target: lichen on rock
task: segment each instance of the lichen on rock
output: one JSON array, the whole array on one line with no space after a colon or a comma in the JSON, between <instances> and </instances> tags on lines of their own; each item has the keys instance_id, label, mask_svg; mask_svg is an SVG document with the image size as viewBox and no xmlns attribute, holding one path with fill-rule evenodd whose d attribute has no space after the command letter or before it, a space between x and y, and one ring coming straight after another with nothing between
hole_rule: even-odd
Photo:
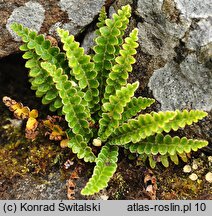
<instances>
[{"instance_id":1,"label":"lichen on rock","mask_svg":"<svg viewBox=\"0 0 212 216\"><path fill-rule=\"evenodd\" d=\"M36 30L34 31L39 31L45 18L45 11L42 5L36 2L30 1L23 6L15 8L7 21L6 27L14 39L14 40L19 41L21 40L19 38L10 28L11 23L16 22L22 24L27 27Z\"/></svg>"},{"instance_id":2,"label":"lichen on rock","mask_svg":"<svg viewBox=\"0 0 212 216\"><path fill-rule=\"evenodd\" d=\"M104 0L92 0L94 1L86 0L77 0L79 1L73 0L60 0L58 4L64 12L65 11L68 15L68 17L70 22L63 24L62 28L67 29L73 34L76 34L80 32L83 28L84 27L93 21L94 17L98 15L98 14L105 2Z\"/></svg>"},{"instance_id":3,"label":"lichen on rock","mask_svg":"<svg viewBox=\"0 0 212 216\"><path fill-rule=\"evenodd\" d=\"M176 62L172 61L168 63L162 68L156 70L150 79L149 86L153 93L155 97L161 104L161 110L169 110L190 108L197 109L203 109L209 111L212 109L212 75L210 70L203 65L198 63L196 56L193 54L187 56L185 60L179 65Z\"/></svg>"},{"instance_id":4,"label":"lichen on rock","mask_svg":"<svg viewBox=\"0 0 212 216\"><path fill-rule=\"evenodd\" d=\"M177 7L181 12L182 16L183 16L189 19L192 18L206 18L209 16L211 16L212 7L211 0L189 0L191 1L185 0L174 0L176 3Z\"/></svg>"},{"instance_id":5,"label":"lichen on rock","mask_svg":"<svg viewBox=\"0 0 212 216\"><path fill-rule=\"evenodd\" d=\"M138 16L142 18L142 22L138 22L140 44L143 52L152 56L152 62L164 62L157 67L153 68L154 72L149 82L148 86L152 91L154 96L161 104L161 109L165 110L170 109L183 109L187 108L202 109L209 111L212 109L212 91L211 56L211 46L212 42L211 29L212 22L211 11L212 7L209 0L204 1L200 0L192 0L188 2L187 0L138 0L137 11Z\"/></svg>"}]
</instances>

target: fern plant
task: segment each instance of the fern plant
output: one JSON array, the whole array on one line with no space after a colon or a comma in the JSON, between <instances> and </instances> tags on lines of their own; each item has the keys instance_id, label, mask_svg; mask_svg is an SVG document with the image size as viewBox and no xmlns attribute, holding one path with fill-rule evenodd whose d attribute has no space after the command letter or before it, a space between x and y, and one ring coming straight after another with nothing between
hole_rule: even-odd
<instances>
[{"instance_id":1,"label":"fern plant","mask_svg":"<svg viewBox=\"0 0 212 216\"><path fill-rule=\"evenodd\" d=\"M153 112L145 114L139 114L141 110L145 109L153 103L155 99L133 96L139 86L139 82L131 83L127 83L128 75L132 70L132 66L135 62L136 49L138 46L138 29L133 29L129 36L123 39L125 31L127 27L131 13L131 7L126 5L113 15L111 19L107 18L105 10L101 11L97 26L100 27L96 31L96 44L93 48L94 54L90 55L85 55L84 50L69 32L62 29L57 30L63 44L63 50L51 45L50 41L35 32L16 23L12 24L11 28L22 38L24 44L19 48L26 53L22 57L27 60L26 65L29 70L29 75L32 89L36 91L36 95L42 98L43 104L49 104L51 111L57 111L62 115L64 115L69 127L67 130L69 140L68 145L78 158L82 159L86 162L92 162L96 164L93 174L81 193L84 195L90 195L95 193L106 187L108 182L116 170L117 164L119 147L125 148L145 159L149 159L150 167L155 167L156 162L161 162L166 168L169 164L168 159L169 157L174 163L178 164L178 156L184 160L187 158L186 154L192 151L196 151L201 148L207 145L207 141L201 140L197 140L175 137L165 134L172 130L177 130L198 121L207 115L205 111L195 110ZM97 156L92 152L92 143L97 146L101 146L101 150Z\"/></svg>"}]
</instances>

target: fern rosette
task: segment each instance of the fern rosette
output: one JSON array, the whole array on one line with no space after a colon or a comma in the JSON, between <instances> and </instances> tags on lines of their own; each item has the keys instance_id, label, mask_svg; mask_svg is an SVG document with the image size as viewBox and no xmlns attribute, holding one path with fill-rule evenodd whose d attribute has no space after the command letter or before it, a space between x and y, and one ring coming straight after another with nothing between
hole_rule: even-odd
<instances>
[{"instance_id":1,"label":"fern rosette","mask_svg":"<svg viewBox=\"0 0 212 216\"><path fill-rule=\"evenodd\" d=\"M144 113L139 113L154 103L154 99L134 96L135 92L139 86L139 82L132 83L127 83L129 74L133 69L133 65L136 61L134 57L138 43L138 29L134 28L127 37L123 38L128 24L131 13L131 7L126 5L109 19L107 17L104 8L100 13L99 21L97 25L99 27L96 31L96 44L93 48L94 53L91 55L86 55L80 45L68 31L58 29L58 33L63 44L63 52L57 47L51 45L50 41L46 40L43 35L39 35L35 32L26 28L19 24L13 24L12 28L22 39L24 44L19 48L26 53L22 57L27 59L26 67L30 69L29 73L32 89L36 90L36 95L42 98L43 104L50 104L50 111L60 110L60 114L64 115L68 125L67 131L68 141L68 146L77 157L87 162L93 162L96 164L92 175L82 192L83 195L90 195L98 192L106 186L116 170L118 158L118 148L123 147L145 159L149 159L150 166L154 168L157 162L161 162L166 168L169 164L169 160L173 161L175 164L179 164L179 158L186 162L188 153L195 151L207 145L207 141L202 140L173 137L167 134L172 130L177 130L200 120L206 116L206 112L198 110L169 111ZM93 151L92 143L100 149L99 152Z\"/></svg>"}]
</instances>

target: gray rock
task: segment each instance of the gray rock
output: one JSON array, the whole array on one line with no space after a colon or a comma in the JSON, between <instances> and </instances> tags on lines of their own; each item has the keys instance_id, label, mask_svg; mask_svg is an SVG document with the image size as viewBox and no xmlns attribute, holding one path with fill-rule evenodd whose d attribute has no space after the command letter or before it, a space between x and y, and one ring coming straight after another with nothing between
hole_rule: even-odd
<instances>
[{"instance_id":1,"label":"gray rock","mask_svg":"<svg viewBox=\"0 0 212 216\"><path fill-rule=\"evenodd\" d=\"M84 27L93 21L94 17L98 15L98 14L105 2L104 0L92 0L94 1L86 0L77 0L79 1L73 0L60 0L59 5L63 11L67 12L70 22L63 25L63 28L68 30L72 33L70 34L77 34Z\"/></svg>"},{"instance_id":2,"label":"gray rock","mask_svg":"<svg viewBox=\"0 0 212 216\"><path fill-rule=\"evenodd\" d=\"M207 17L212 15L212 4L211 0L177 0L173 0L176 2L176 6L181 12L181 16L183 16L187 18L187 19L196 18L207 18Z\"/></svg>"},{"instance_id":3,"label":"gray rock","mask_svg":"<svg viewBox=\"0 0 212 216\"><path fill-rule=\"evenodd\" d=\"M186 36L183 40L186 44L187 48L191 49L192 50L196 50L210 43L212 43L212 27L211 29L212 23L212 16L209 17L205 19L202 19L198 22L197 22L195 27L194 30L190 31L187 38Z\"/></svg>"},{"instance_id":4,"label":"gray rock","mask_svg":"<svg viewBox=\"0 0 212 216\"><path fill-rule=\"evenodd\" d=\"M42 5L36 2L30 1L26 3L25 6L17 7L19 8L14 9L12 13L7 21L6 27L12 36L14 40L19 41L20 41L20 39L10 28L11 23L16 22L21 24L25 26L26 27L33 29L36 31L40 31L40 29L45 18L45 14L44 16L45 11Z\"/></svg>"},{"instance_id":5,"label":"gray rock","mask_svg":"<svg viewBox=\"0 0 212 216\"><path fill-rule=\"evenodd\" d=\"M81 45L84 49L86 54L88 54L93 46L95 45L95 41L94 41L97 36L95 32L96 31L91 31L87 33Z\"/></svg>"},{"instance_id":6,"label":"gray rock","mask_svg":"<svg viewBox=\"0 0 212 216\"><path fill-rule=\"evenodd\" d=\"M211 70L198 63L196 56L193 54L191 54L179 65L173 61L166 64L165 67L156 70L151 78L148 86L153 92L154 96L161 104L161 110L171 110L188 108L197 109L202 109L208 111L212 110L212 74Z\"/></svg>"},{"instance_id":7,"label":"gray rock","mask_svg":"<svg viewBox=\"0 0 212 216\"><path fill-rule=\"evenodd\" d=\"M100 11L101 7L105 4L105 0L95 0L91 1L87 0L62 0L58 1L54 0L49 1L23 0L16 1L12 0L5 1L0 1L0 58L8 55L18 51L18 47L21 43L18 43L19 39L16 35L10 28L10 23L17 22L38 32L44 34L50 33L53 37L58 37L55 31L57 27L63 28L69 30L71 34L75 35L81 33L96 17Z\"/></svg>"},{"instance_id":8,"label":"gray rock","mask_svg":"<svg viewBox=\"0 0 212 216\"><path fill-rule=\"evenodd\" d=\"M144 23L138 23L139 32L139 36L141 44L141 48L144 52L156 57L158 57L166 61L171 60L176 54L174 48L179 45L179 40L183 37L190 26L191 22L186 20L182 17L180 17L179 12L176 8L173 1L171 5L165 6L164 1L160 0L155 0L151 1L147 0L138 0L138 4L137 11L138 15L144 19Z\"/></svg>"},{"instance_id":9,"label":"gray rock","mask_svg":"<svg viewBox=\"0 0 212 216\"><path fill-rule=\"evenodd\" d=\"M149 86L152 91L154 96L161 104L161 109L182 109L188 107L196 109L200 109L211 110L212 106L212 87L211 56L212 36L211 32L212 20L212 5L210 0L193 0L189 1L185 0L138 0L137 11L138 16L142 17L142 22L138 23L139 33L139 41L143 52L152 56L152 62L162 62L153 68L154 72L150 79Z\"/></svg>"}]
</instances>

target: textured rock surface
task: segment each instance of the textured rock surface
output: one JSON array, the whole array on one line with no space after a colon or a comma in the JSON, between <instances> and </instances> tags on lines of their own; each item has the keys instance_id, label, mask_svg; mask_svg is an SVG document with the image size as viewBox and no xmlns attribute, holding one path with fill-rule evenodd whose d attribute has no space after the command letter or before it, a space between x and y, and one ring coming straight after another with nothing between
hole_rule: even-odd
<instances>
[{"instance_id":1,"label":"textured rock surface","mask_svg":"<svg viewBox=\"0 0 212 216\"><path fill-rule=\"evenodd\" d=\"M212 7L211 0L189 0L191 1L185 0L174 0L176 3L177 8L181 11L182 16L184 16L189 19L194 18L206 18L209 16L211 16Z\"/></svg>"},{"instance_id":2,"label":"textured rock surface","mask_svg":"<svg viewBox=\"0 0 212 216\"><path fill-rule=\"evenodd\" d=\"M59 0L61 1L51 0L47 1L43 0L32 1L22 0L17 1L12 0L0 1L0 57L6 56L18 50L18 42L17 44L18 37L11 31L9 27L11 23L15 21L20 23L41 33L52 34L56 37L55 30L58 26L69 30L73 34L77 34L81 32L88 25L95 19L104 3L107 1L103 0L97 0L93 1L87 0Z\"/></svg>"},{"instance_id":3,"label":"textured rock surface","mask_svg":"<svg viewBox=\"0 0 212 216\"><path fill-rule=\"evenodd\" d=\"M212 36L211 32L212 20L212 6L210 0L194 0L190 1L182 0L155 0L151 1L145 0L138 0L137 9L137 14L142 18L142 22L138 22L139 34L142 51L151 56L153 62L163 62L163 65L157 65L153 68L154 72L150 79L149 88L153 91L153 95L161 104L161 109L181 109L186 108L203 109L209 111L212 109L212 77L211 56Z\"/></svg>"},{"instance_id":4,"label":"textured rock surface","mask_svg":"<svg viewBox=\"0 0 212 216\"><path fill-rule=\"evenodd\" d=\"M168 61L173 58L176 54L174 48L179 45L179 39L182 38L189 27L190 21L186 22L185 18L179 16L180 11L177 10L174 1L158 0L148 1L150 0L138 0L138 6L137 11L139 16L140 16L144 19L144 23L138 23L139 33L140 39L142 44L142 48L144 52L149 54L162 60Z\"/></svg>"},{"instance_id":5,"label":"textured rock surface","mask_svg":"<svg viewBox=\"0 0 212 216\"><path fill-rule=\"evenodd\" d=\"M186 57L184 61L179 64L173 61L168 63L162 68L155 71L153 75L150 79L149 86L153 91L153 95L160 101L162 110L173 110L177 108L180 109L189 108L209 110L212 109L212 74L210 70L202 65L198 63L196 56L192 54Z\"/></svg>"},{"instance_id":6,"label":"textured rock surface","mask_svg":"<svg viewBox=\"0 0 212 216\"><path fill-rule=\"evenodd\" d=\"M44 16L45 11L42 5L36 2L29 1L23 6L15 8L7 21L6 27L14 39L14 40L19 41L21 40L16 36L16 35L10 28L11 23L17 22L22 24L27 27L31 28L37 31L37 32L41 30L40 29L45 18L45 14Z\"/></svg>"},{"instance_id":7,"label":"textured rock surface","mask_svg":"<svg viewBox=\"0 0 212 216\"><path fill-rule=\"evenodd\" d=\"M104 0L95 0L91 1L79 0L78 1L74 0L60 0L59 5L62 9L64 11L67 13L69 18L70 22L66 23L62 26L64 29L68 29L72 34L76 34L87 25L93 21L94 17L98 14L105 2Z\"/></svg>"}]
</instances>

